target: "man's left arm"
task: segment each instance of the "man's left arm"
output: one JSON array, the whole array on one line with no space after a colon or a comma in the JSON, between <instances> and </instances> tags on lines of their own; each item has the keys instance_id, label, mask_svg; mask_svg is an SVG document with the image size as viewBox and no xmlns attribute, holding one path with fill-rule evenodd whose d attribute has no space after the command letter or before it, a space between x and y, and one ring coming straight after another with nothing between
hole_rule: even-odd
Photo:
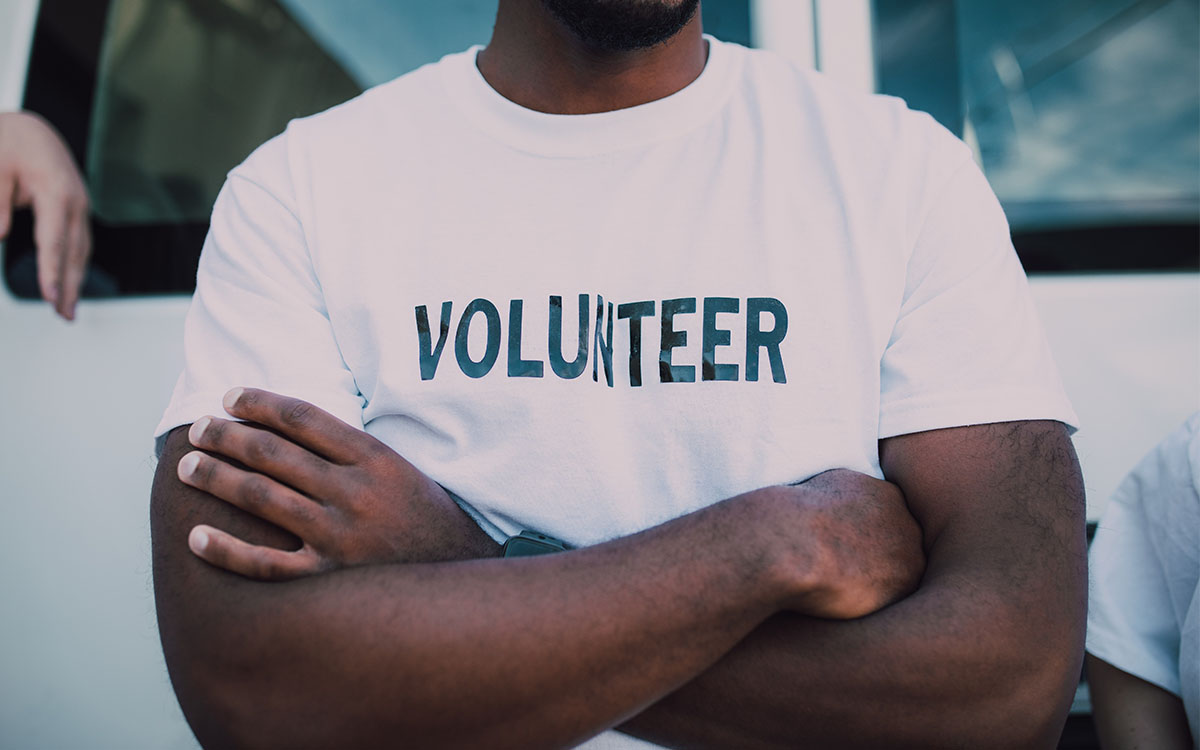
<instances>
[{"instance_id":1,"label":"man's left arm","mask_svg":"<svg viewBox=\"0 0 1200 750\"><path fill-rule=\"evenodd\" d=\"M919 589L909 597L868 616L847 622L783 615L768 620L714 667L623 726L623 731L673 747L1054 747L1068 710L1083 656L1087 588L1084 491L1075 453L1065 427L1058 422L1012 422L914 433L880 441L880 458L885 477L902 488L912 513L922 525L929 566Z\"/></svg>"}]
</instances>

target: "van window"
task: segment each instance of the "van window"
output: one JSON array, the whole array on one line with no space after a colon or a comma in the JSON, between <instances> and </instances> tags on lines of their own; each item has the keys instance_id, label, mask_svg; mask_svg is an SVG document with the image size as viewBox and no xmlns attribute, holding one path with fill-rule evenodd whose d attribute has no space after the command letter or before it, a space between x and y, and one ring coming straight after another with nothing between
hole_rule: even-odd
<instances>
[{"instance_id":1,"label":"van window","mask_svg":"<svg viewBox=\"0 0 1200 750\"><path fill-rule=\"evenodd\" d=\"M498 0L439 0L432 2L293 0L41 0L23 106L50 120L64 135L85 172L93 204L94 262L83 293L87 297L191 292L211 206L226 174L258 145L283 130L289 119L315 113L444 55L489 40ZM17 216L5 253L5 278L14 295L37 297L31 221L26 213ZM751 44L749 0L704 0L705 31L730 41Z\"/></svg>"},{"instance_id":2,"label":"van window","mask_svg":"<svg viewBox=\"0 0 1200 750\"><path fill-rule=\"evenodd\" d=\"M927 111L970 144L1009 216L1017 249L1029 272L1200 270L1200 70L1196 57L1196 41L1200 36L1200 4L1186 0L874 0L877 79L881 92L903 97L915 108Z\"/></svg>"}]
</instances>

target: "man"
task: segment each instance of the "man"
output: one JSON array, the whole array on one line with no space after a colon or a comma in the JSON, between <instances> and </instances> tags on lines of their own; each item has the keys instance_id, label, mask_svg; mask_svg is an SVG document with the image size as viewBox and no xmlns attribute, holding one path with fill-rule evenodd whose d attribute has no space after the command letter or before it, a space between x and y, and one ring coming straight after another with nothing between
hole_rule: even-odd
<instances>
[{"instance_id":1,"label":"man","mask_svg":"<svg viewBox=\"0 0 1200 750\"><path fill-rule=\"evenodd\" d=\"M152 510L160 630L174 685L191 725L205 745L563 747L591 740L593 747L973 746L1051 746L1057 737L1081 666L1086 579L1081 481L1064 422L1071 421L998 206L961 143L893 100L853 96L778 59L703 37L696 1L502 0L490 44L427 67L290 128L233 172L216 206L187 329L188 364L159 431L165 437ZM578 549L523 559L500 559L500 542L525 528L560 538Z\"/></svg>"}]
</instances>

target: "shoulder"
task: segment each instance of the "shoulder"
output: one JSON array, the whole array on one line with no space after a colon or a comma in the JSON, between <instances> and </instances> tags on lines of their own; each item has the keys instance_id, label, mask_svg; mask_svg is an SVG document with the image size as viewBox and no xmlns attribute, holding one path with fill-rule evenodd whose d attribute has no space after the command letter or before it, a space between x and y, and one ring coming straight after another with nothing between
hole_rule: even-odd
<instances>
[{"instance_id":1,"label":"shoulder","mask_svg":"<svg viewBox=\"0 0 1200 750\"><path fill-rule=\"evenodd\" d=\"M1132 513L1139 517L1154 548L1165 564L1178 564L1178 560L1189 556L1188 550L1195 550L1200 544L1200 412L1197 412L1150 451L1121 483L1111 500L1112 506L1122 506L1124 513L1117 513L1117 507L1104 518ZM1195 572L1200 574L1200 565L1193 561Z\"/></svg>"},{"instance_id":2,"label":"shoulder","mask_svg":"<svg viewBox=\"0 0 1200 750\"><path fill-rule=\"evenodd\" d=\"M1157 568L1160 573L1151 573L1175 602L1188 602L1200 581L1200 562L1195 553L1200 546L1200 411L1152 449L1124 479L1112 496L1100 522L1092 546L1092 558L1096 576L1094 587L1099 592L1113 587L1112 579L1120 577L1119 571L1140 561L1142 569ZM1137 586L1149 585L1149 580L1141 580ZM1186 605L1177 613L1182 615Z\"/></svg>"},{"instance_id":3,"label":"shoulder","mask_svg":"<svg viewBox=\"0 0 1200 750\"><path fill-rule=\"evenodd\" d=\"M461 66L465 57L474 52L469 50L446 56L390 81L365 90L358 96L318 113L291 120L283 132L261 145L229 174L261 183L275 183L282 179L300 181L309 176L308 172L329 164L351 164L371 159L383 149L414 148L440 127L439 123L450 117L443 93L442 82L447 70Z\"/></svg>"},{"instance_id":4,"label":"shoulder","mask_svg":"<svg viewBox=\"0 0 1200 750\"><path fill-rule=\"evenodd\" d=\"M786 108L811 123L814 133L826 138L830 145L837 148L853 148L863 161L889 162L904 159L927 164L931 161L944 161L955 165L970 158L970 151L964 143L927 113L911 109L904 100L893 96L859 91L825 73L800 65L778 53L726 45L735 49L742 58L743 91L763 108L777 111Z\"/></svg>"},{"instance_id":5,"label":"shoulder","mask_svg":"<svg viewBox=\"0 0 1200 750\"><path fill-rule=\"evenodd\" d=\"M945 193L956 173L973 162L971 151L961 140L926 113L911 109L903 99L856 90L824 73L802 66L776 53L732 46L741 64L739 94L733 99L737 115L755 124L763 150L794 154L808 179L823 179L850 213L870 217L886 236L903 239L905 248L928 212Z\"/></svg>"},{"instance_id":6,"label":"shoulder","mask_svg":"<svg viewBox=\"0 0 1200 750\"><path fill-rule=\"evenodd\" d=\"M1194 626L1195 597L1200 583L1200 560L1196 555L1200 540L1200 411L1151 450L1126 477L1111 498L1100 521L1090 550L1091 590L1089 613L1088 651L1117 667L1177 694L1180 690L1180 650L1180 629Z\"/></svg>"},{"instance_id":7,"label":"shoulder","mask_svg":"<svg viewBox=\"0 0 1200 750\"><path fill-rule=\"evenodd\" d=\"M1113 497L1113 501L1131 506L1141 506L1148 514L1166 514L1169 508L1195 506L1193 513L1200 517L1200 412L1197 412L1153 448L1137 465L1123 481Z\"/></svg>"},{"instance_id":8,"label":"shoulder","mask_svg":"<svg viewBox=\"0 0 1200 750\"><path fill-rule=\"evenodd\" d=\"M313 149L335 144L340 140L356 136L381 137L393 132L396 127L406 129L439 114L438 110L443 104L442 94L443 84L448 72L460 69L469 56L473 59L474 49L446 56L392 80L365 90L359 96L319 113L292 121L288 127L288 136Z\"/></svg>"}]
</instances>

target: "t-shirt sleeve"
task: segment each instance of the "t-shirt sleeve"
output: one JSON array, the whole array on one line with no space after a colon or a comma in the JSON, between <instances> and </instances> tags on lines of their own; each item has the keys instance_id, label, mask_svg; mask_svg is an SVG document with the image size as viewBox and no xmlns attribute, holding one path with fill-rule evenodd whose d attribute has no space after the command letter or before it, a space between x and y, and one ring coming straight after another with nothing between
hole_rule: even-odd
<instances>
[{"instance_id":1,"label":"t-shirt sleeve","mask_svg":"<svg viewBox=\"0 0 1200 750\"><path fill-rule=\"evenodd\" d=\"M907 265L903 297L897 319L881 360L881 390L879 430L880 438L946 427L1032 419L1059 420L1075 430L1077 419L1066 396L1035 309L1025 275L1011 243L1008 225L999 203L979 168L968 156L937 190L920 220Z\"/></svg>"},{"instance_id":2,"label":"t-shirt sleeve","mask_svg":"<svg viewBox=\"0 0 1200 750\"><path fill-rule=\"evenodd\" d=\"M184 334L184 367L155 435L160 452L165 434L176 426L189 423L205 415L225 415L221 402L226 391L237 386L261 388L309 401L361 430L362 398L338 348L292 195L283 136L267 143L229 175L215 203L209 231L200 257L195 295L186 318Z\"/></svg>"},{"instance_id":3,"label":"t-shirt sleeve","mask_svg":"<svg viewBox=\"0 0 1200 750\"><path fill-rule=\"evenodd\" d=\"M1181 672L1195 662L1184 654L1185 631L1193 621L1199 568L1197 539L1200 535L1200 411L1158 445L1125 478L1108 503L1093 540L1089 554L1090 574L1087 651L1114 666L1177 695L1188 694Z\"/></svg>"},{"instance_id":4,"label":"t-shirt sleeve","mask_svg":"<svg viewBox=\"0 0 1200 750\"><path fill-rule=\"evenodd\" d=\"M1115 667L1178 695L1181 689L1178 665L1179 635L1163 570L1153 549L1135 481L1127 481L1109 504L1092 543L1089 557L1091 586L1087 630L1087 650Z\"/></svg>"}]
</instances>

